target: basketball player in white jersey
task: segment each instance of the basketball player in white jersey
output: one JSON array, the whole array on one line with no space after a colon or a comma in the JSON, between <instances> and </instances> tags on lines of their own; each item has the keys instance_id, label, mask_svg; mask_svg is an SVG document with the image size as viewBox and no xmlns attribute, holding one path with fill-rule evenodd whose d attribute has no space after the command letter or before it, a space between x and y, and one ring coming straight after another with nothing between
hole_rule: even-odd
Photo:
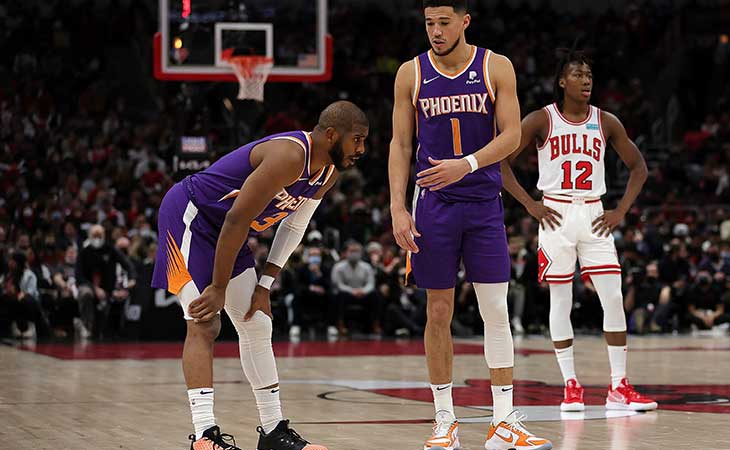
<instances>
[{"instance_id":1,"label":"basketball player in white jersey","mask_svg":"<svg viewBox=\"0 0 730 450\"><path fill-rule=\"evenodd\" d=\"M575 373L573 353L573 332L570 316L572 305L572 288L577 257L583 278L590 278L598 294L604 313L603 327L611 370L611 381L606 400L606 408L642 411L656 409L657 403L637 393L626 379L626 324L621 287L621 269L611 233L621 222L638 195L647 177L647 168L641 153L627 135L622 123L613 115L589 104L592 88L591 64L581 52L567 51L558 68L555 81L556 102L530 114L522 121L522 138L518 150L502 163L504 187L540 222L538 260L540 281L548 281L550 288L550 330L560 368L566 385L561 411L584 411L583 390ZM606 192L604 158L609 142L631 172L625 193L615 209L604 211L600 197ZM537 145L539 168L538 188L543 194L542 201L536 201L519 185L510 167L520 151L533 142Z\"/></svg>"}]
</instances>

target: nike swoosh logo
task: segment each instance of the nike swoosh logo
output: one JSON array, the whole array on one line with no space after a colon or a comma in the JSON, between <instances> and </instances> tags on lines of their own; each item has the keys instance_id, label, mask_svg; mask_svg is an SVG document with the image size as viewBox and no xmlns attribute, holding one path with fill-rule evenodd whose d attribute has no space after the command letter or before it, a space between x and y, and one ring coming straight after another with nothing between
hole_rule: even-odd
<instances>
[{"instance_id":1,"label":"nike swoosh logo","mask_svg":"<svg viewBox=\"0 0 730 450\"><path fill-rule=\"evenodd\" d=\"M502 388L502 390L501 388L502 392L508 392L510 391L514 389L512 388L506 388L508 389Z\"/></svg>"},{"instance_id":2,"label":"nike swoosh logo","mask_svg":"<svg viewBox=\"0 0 730 450\"><path fill-rule=\"evenodd\" d=\"M424 79L423 82L424 85L428 84L433 81L439 78L440 78L440 76L436 76L436 77L429 79Z\"/></svg>"},{"instance_id":3,"label":"nike swoosh logo","mask_svg":"<svg viewBox=\"0 0 730 450\"><path fill-rule=\"evenodd\" d=\"M500 434L498 431L495 431L495 434L501 439L508 443L512 443L514 439L514 438L510 433L509 439L508 439Z\"/></svg>"},{"instance_id":4,"label":"nike swoosh logo","mask_svg":"<svg viewBox=\"0 0 730 450\"><path fill-rule=\"evenodd\" d=\"M275 390L271 390L272 395L273 394L279 392L280 389L273 389Z\"/></svg>"},{"instance_id":5,"label":"nike swoosh logo","mask_svg":"<svg viewBox=\"0 0 730 450\"><path fill-rule=\"evenodd\" d=\"M208 392L201 390L200 393L200 395L204 395L211 394L215 391L208 391Z\"/></svg>"},{"instance_id":6,"label":"nike swoosh logo","mask_svg":"<svg viewBox=\"0 0 730 450\"><path fill-rule=\"evenodd\" d=\"M437 387L437 391L441 391L449 388L449 386L446 386L442 387Z\"/></svg>"}]
</instances>

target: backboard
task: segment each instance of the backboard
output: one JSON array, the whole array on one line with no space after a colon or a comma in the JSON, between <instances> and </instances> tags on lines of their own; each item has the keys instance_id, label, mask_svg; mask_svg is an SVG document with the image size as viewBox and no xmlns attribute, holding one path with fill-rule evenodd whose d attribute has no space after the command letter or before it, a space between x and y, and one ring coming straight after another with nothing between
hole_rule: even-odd
<instances>
[{"instance_id":1,"label":"backboard","mask_svg":"<svg viewBox=\"0 0 730 450\"><path fill-rule=\"evenodd\" d=\"M274 64L268 82L318 82L327 81L331 78L332 62L332 40L327 31L327 0L159 0L160 17L159 30L154 39L154 74L157 79L181 81L238 81L230 67L221 57L223 50L233 48L235 54L258 55L274 58Z\"/></svg>"}]
</instances>

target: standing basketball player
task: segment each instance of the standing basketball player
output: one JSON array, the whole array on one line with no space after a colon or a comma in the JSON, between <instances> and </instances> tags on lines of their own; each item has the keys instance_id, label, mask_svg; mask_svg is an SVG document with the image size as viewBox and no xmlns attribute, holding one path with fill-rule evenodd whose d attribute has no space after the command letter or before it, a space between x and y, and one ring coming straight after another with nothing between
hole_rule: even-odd
<instances>
[{"instance_id":1,"label":"standing basketball player","mask_svg":"<svg viewBox=\"0 0 730 450\"><path fill-rule=\"evenodd\" d=\"M550 449L550 441L532 436L521 424L519 414L513 410L512 397L513 346L507 311L507 289L510 276L510 262L504 225L499 161L514 151L520 140L520 117L514 70L509 60L488 50L467 44L464 33L471 20L464 0L425 0L423 4L427 33L432 49L401 65L395 80L395 101L389 163L393 231L398 244L409 252L408 275L418 287L427 289L427 319L425 342L427 360L436 413L433 435L425 442L424 449L439 447L449 450L459 447L458 428L451 395L453 350L450 328L454 303L454 289L460 264L463 258L467 280L473 282L485 328L485 353L491 376L493 400L493 419L487 437L485 449ZM414 129L418 143L416 159L418 180L413 199L413 217L406 210L405 194L409 173Z\"/></svg>"},{"instance_id":2,"label":"standing basketball player","mask_svg":"<svg viewBox=\"0 0 730 450\"><path fill-rule=\"evenodd\" d=\"M238 333L242 369L252 387L260 417L258 450L327 450L322 446L309 444L288 426L288 420L283 420L279 397L279 382L271 342L272 330L269 290L276 276L300 241L321 198L335 183L337 171L352 166L363 153L369 124L364 113L354 104L342 101L331 104L320 115L318 124L312 132L296 131L270 136L246 145L228 154L202 172L185 178L166 194L159 211L159 237L161 243L154 270L152 286L166 289L179 297L187 322L187 334L183 354L183 367L195 432L191 437L193 450L238 450L237 446L226 441L229 436L221 433L213 415L213 343L220 330L220 309L225 308ZM251 250L244 244L248 236L255 235L280 222L262 276L257 280Z\"/></svg>"},{"instance_id":3,"label":"standing basketball player","mask_svg":"<svg viewBox=\"0 0 730 450\"><path fill-rule=\"evenodd\" d=\"M589 62L582 53L570 51L560 63L555 82L556 102L528 115L522 122L522 137L519 150L502 163L505 188L540 222L538 259L540 280L549 282L550 293L550 330L560 368L566 385L561 411L584 411L583 390L575 375L573 349L573 331L570 319L572 304L572 287L577 256L580 262L582 276L589 277L596 289L604 312L603 326L611 369L611 381L605 405L610 409L649 410L657 408L656 402L637 393L626 379L626 325L621 287L621 271L611 232L621 222L638 195L647 177L647 169L641 153L628 137L622 124L616 117L589 104L592 87L592 74ZM604 159L609 142L631 172L625 193L615 209L604 211L600 197L606 193ZM539 169L538 189L544 193L542 202L536 201L519 185L509 165L526 146L534 141L537 145Z\"/></svg>"}]
</instances>

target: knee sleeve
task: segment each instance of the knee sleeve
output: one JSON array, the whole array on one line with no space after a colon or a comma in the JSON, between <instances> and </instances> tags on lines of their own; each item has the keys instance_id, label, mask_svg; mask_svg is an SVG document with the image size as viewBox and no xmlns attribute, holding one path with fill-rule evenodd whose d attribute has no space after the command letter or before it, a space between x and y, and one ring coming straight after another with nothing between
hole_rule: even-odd
<instances>
[{"instance_id":1,"label":"knee sleeve","mask_svg":"<svg viewBox=\"0 0 730 450\"><path fill-rule=\"evenodd\" d=\"M491 284L479 283L474 283L474 287L478 301L480 313L484 322L485 356L489 368L493 369L514 367L514 351L507 305L507 297L508 283L495 283Z\"/></svg>"},{"instance_id":2,"label":"knee sleeve","mask_svg":"<svg viewBox=\"0 0 730 450\"><path fill-rule=\"evenodd\" d=\"M591 279L596 289L604 312L603 329L606 332L623 332L627 330L626 321L623 305L623 298L621 288L621 276L613 274L606 274L604 275L592 275Z\"/></svg>"},{"instance_id":3,"label":"knee sleeve","mask_svg":"<svg viewBox=\"0 0 730 450\"><path fill-rule=\"evenodd\" d=\"M239 346L241 365L248 380L254 390L278 384L278 375L275 363L271 340L273 328L271 318L262 312L258 310L249 321L244 321L243 318L250 308L252 295L257 283L256 275L254 269L249 269L230 281L226 293L226 310L239 336Z\"/></svg>"},{"instance_id":4,"label":"knee sleeve","mask_svg":"<svg viewBox=\"0 0 730 450\"><path fill-rule=\"evenodd\" d=\"M550 293L550 307L549 322L551 337L552 341L562 341L574 338L572 325L570 317L572 306L572 283L552 283L549 285Z\"/></svg>"}]
</instances>

